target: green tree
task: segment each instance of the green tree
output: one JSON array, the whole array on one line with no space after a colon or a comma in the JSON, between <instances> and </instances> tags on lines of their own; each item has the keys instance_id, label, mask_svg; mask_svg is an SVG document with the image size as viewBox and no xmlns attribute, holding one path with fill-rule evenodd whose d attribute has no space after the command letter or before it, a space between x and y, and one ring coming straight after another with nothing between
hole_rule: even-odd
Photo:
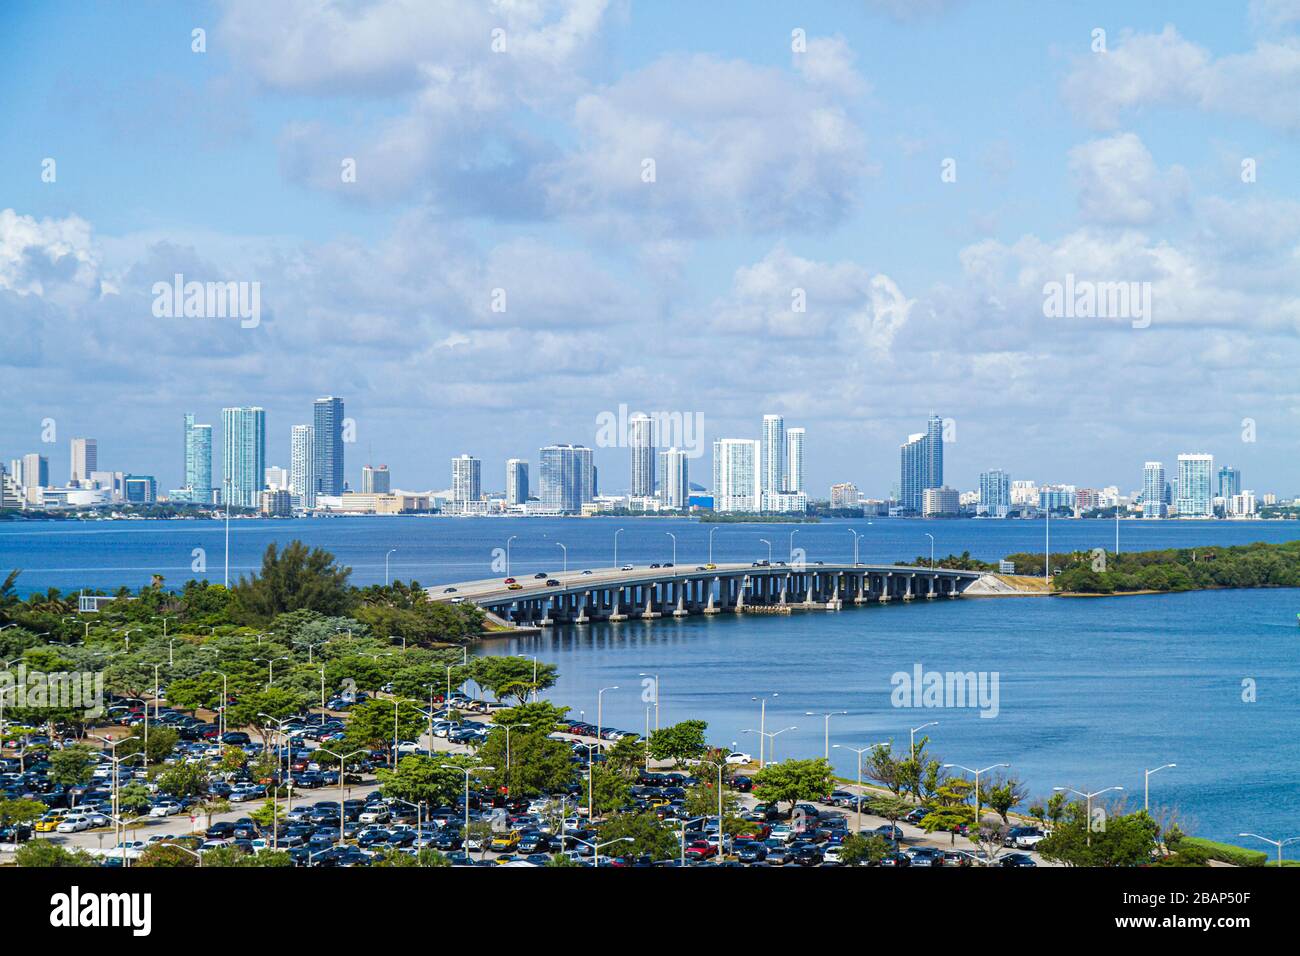
<instances>
[{"instance_id":1,"label":"green tree","mask_svg":"<svg viewBox=\"0 0 1300 956\"><path fill-rule=\"evenodd\" d=\"M179 732L172 728L153 724L149 730L147 749L144 742L143 725L133 728L130 736L124 739L117 749L117 754L122 757L137 753L147 752L148 763L152 766L157 766L170 756L179 738Z\"/></svg>"},{"instance_id":2,"label":"green tree","mask_svg":"<svg viewBox=\"0 0 1300 956\"><path fill-rule=\"evenodd\" d=\"M625 777L616 771L605 767L597 762L591 769L590 791L595 812L594 816L598 817L624 808L632 803L630 784ZM588 788L583 788L582 799L586 804Z\"/></svg>"},{"instance_id":3,"label":"green tree","mask_svg":"<svg viewBox=\"0 0 1300 956\"><path fill-rule=\"evenodd\" d=\"M530 796L564 789L573 781L575 773L571 749L565 741L548 738L549 726L534 727L531 723L527 728L521 726L509 732L509 764L507 765L507 732L504 726L495 727L477 753L484 764L497 768L484 776L485 782L495 788L508 787L511 795Z\"/></svg>"},{"instance_id":4,"label":"green tree","mask_svg":"<svg viewBox=\"0 0 1300 956\"><path fill-rule=\"evenodd\" d=\"M655 815L648 813L615 813L600 826L599 841L603 843L612 840L630 838L633 842L616 845L606 848L605 852L615 856L639 856L646 855L655 861L675 858L679 849L679 842L676 831L662 823Z\"/></svg>"},{"instance_id":5,"label":"green tree","mask_svg":"<svg viewBox=\"0 0 1300 956\"><path fill-rule=\"evenodd\" d=\"M890 852L892 848L892 844L880 835L867 836L862 834L855 833L849 835L843 842L840 854L841 861L847 865L864 865L877 862Z\"/></svg>"},{"instance_id":6,"label":"green tree","mask_svg":"<svg viewBox=\"0 0 1300 956\"><path fill-rule=\"evenodd\" d=\"M176 797L195 797L206 793L209 783L207 771L202 765L187 763L177 763L163 766L157 773L154 778L160 790Z\"/></svg>"},{"instance_id":7,"label":"green tree","mask_svg":"<svg viewBox=\"0 0 1300 956\"><path fill-rule=\"evenodd\" d=\"M84 745L75 745L54 751L49 758L50 767L48 775L52 782L69 787L85 786L92 779L94 768L97 763L97 755L93 749Z\"/></svg>"},{"instance_id":8,"label":"green tree","mask_svg":"<svg viewBox=\"0 0 1300 956\"><path fill-rule=\"evenodd\" d=\"M453 803L463 791L464 775L460 770L442 768L443 763L467 763L463 757L458 760L449 759L454 755L443 754L431 759L424 755L408 755L400 759L396 770L382 769L375 773L383 793L415 803L426 803L431 807Z\"/></svg>"},{"instance_id":9,"label":"green tree","mask_svg":"<svg viewBox=\"0 0 1300 956\"><path fill-rule=\"evenodd\" d=\"M180 868L197 867L199 862L193 854L175 844L164 842L159 842L146 847L141 853L134 865L139 867L152 868Z\"/></svg>"},{"instance_id":10,"label":"green tree","mask_svg":"<svg viewBox=\"0 0 1300 956\"><path fill-rule=\"evenodd\" d=\"M700 720L687 720L652 732L649 741L651 756L657 760L671 760L679 765L690 759L699 758L709 749L705 737L707 722Z\"/></svg>"},{"instance_id":11,"label":"green tree","mask_svg":"<svg viewBox=\"0 0 1300 956\"><path fill-rule=\"evenodd\" d=\"M98 861L84 851L66 848L47 840L31 840L19 846L14 855L15 864L19 867L38 867L42 868L63 867L81 867L98 866Z\"/></svg>"},{"instance_id":12,"label":"green tree","mask_svg":"<svg viewBox=\"0 0 1300 956\"><path fill-rule=\"evenodd\" d=\"M34 800L18 798L19 799L0 799L0 828L16 824L27 824L32 823L41 818L48 809L44 803Z\"/></svg>"},{"instance_id":13,"label":"green tree","mask_svg":"<svg viewBox=\"0 0 1300 956\"><path fill-rule=\"evenodd\" d=\"M556 665L537 662L531 658L516 656L486 656L477 658L469 665L470 677L498 700L512 698L520 704L525 703L534 690L539 692L553 686L558 678Z\"/></svg>"},{"instance_id":14,"label":"green tree","mask_svg":"<svg viewBox=\"0 0 1300 956\"><path fill-rule=\"evenodd\" d=\"M338 566L333 555L321 549L310 549L300 541L294 540L280 553L275 543L269 544L264 554L261 572L248 578L241 577L240 581L232 590L231 613L235 620L249 624L264 624L283 613L298 610L309 610L325 615L339 615L348 611L355 598L347 583L352 569Z\"/></svg>"},{"instance_id":15,"label":"green tree","mask_svg":"<svg viewBox=\"0 0 1300 956\"><path fill-rule=\"evenodd\" d=\"M1090 833L1085 804L1074 801L1065 808L1064 819L1054 827L1052 833L1041 841L1036 848L1044 858L1070 866L1105 867L1128 867L1150 863L1158 852L1158 825L1144 811L1128 814L1114 813L1098 819L1103 821L1100 826L1094 821Z\"/></svg>"},{"instance_id":16,"label":"green tree","mask_svg":"<svg viewBox=\"0 0 1300 956\"><path fill-rule=\"evenodd\" d=\"M823 758L807 760L788 760L778 764L770 764L758 772L754 779L753 791L760 800L776 804L789 803L792 811L795 803L801 800L823 799L833 789L835 778L830 764Z\"/></svg>"},{"instance_id":17,"label":"green tree","mask_svg":"<svg viewBox=\"0 0 1300 956\"><path fill-rule=\"evenodd\" d=\"M392 700L370 699L352 708L345 732L343 745L347 750L360 749L381 749L391 754L395 735L398 740L418 739L426 727L426 718L413 707L396 706Z\"/></svg>"}]
</instances>

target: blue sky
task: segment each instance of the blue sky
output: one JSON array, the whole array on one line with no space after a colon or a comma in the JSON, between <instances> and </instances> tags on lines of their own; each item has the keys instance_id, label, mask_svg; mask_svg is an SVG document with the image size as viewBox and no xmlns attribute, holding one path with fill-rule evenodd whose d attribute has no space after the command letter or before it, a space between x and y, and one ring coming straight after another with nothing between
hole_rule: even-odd
<instances>
[{"instance_id":1,"label":"blue sky","mask_svg":"<svg viewBox=\"0 0 1300 956\"><path fill-rule=\"evenodd\" d=\"M1244 469L1247 487L1294 494L1296 326L1300 325L1300 150L1300 2L1052 4L945 0L780 3L465 2L448 1L229 3L8 5L0 13L0 52L10 80L0 92L0 399L0 459L40 449L63 481L72 435L97 436L103 467L156 474L167 488L181 478L180 419L187 410L215 423L224 404L261 404L268 409L268 461L287 465L289 433L320 393L342 395L358 427L347 470L353 484L366 457L388 463L402 488L446 487L451 456L466 451L484 458L485 486L501 486L504 460L555 441L596 442L596 415L619 407L705 414L705 437L754 437L766 411L808 428L808 480L815 495L844 479L883 495L897 476L897 445L933 411L956 419L948 481L969 488L987 466L1043 481L1136 488L1144 460L1203 450ZM219 318L155 319L150 287L180 271L189 279L260 282L264 315L257 329ZM1151 282L1150 328L1115 317L1046 319L1042 287L1069 274L1095 282ZM627 486L626 451L597 449L604 491ZM341 182L340 161L356 158L357 182ZM39 442L45 418L59 426L54 445ZM193 29L206 29L207 52L191 52ZM488 307L495 288L509 297L504 314ZM41 181L43 159L56 160L57 180ZM642 159L655 160L655 182L640 180ZM804 290L807 311L791 311L792 290ZM940 179L944 160L955 160L956 182ZM1242 182L1242 160L1255 161L1255 181ZM505 51L492 52L492 30L504 30ZM707 484L707 456L691 476Z\"/></svg>"}]
</instances>

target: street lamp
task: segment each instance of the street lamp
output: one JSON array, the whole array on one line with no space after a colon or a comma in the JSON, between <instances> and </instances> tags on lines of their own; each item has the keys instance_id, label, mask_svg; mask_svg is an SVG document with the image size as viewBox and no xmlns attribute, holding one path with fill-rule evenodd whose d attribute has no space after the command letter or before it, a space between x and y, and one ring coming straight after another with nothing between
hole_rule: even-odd
<instances>
[{"instance_id":1,"label":"street lamp","mask_svg":"<svg viewBox=\"0 0 1300 956\"><path fill-rule=\"evenodd\" d=\"M517 727L530 727L532 723L526 722L514 724L502 724L497 726L504 730L506 735L506 765L505 770L507 791L509 790L510 784L511 755L510 744L510 734L511 730Z\"/></svg>"},{"instance_id":2,"label":"street lamp","mask_svg":"<svg viewBox=\"0 0 1300 956\"><path fill-rule=\"evenodd\" d=\"M287 655L273 658L268 658L256 657L252 659L254 662L263 661L268 663L268 690L273 684L273 667L275 662L288 660L292 659Z\"/></svg>"},{"instance_id":3,"label":"street lamp","mask_svg":"<svg viewBox=\"0 0 1300 956\"><path fill-rule=\"evenodd\" d=\"M761 703L760 715L760 727L758 732L760 733L760 771L765 766L764 749L766 739L765 722L766 703L769 698L775 698L779 696L779 692L760 697L756 696L751 698L752 701L756 701Z\"/></svg>"},{"instance_id":4,"label":"street lamp","mask_svg":"<svg viewBox=\"0 0 1300 956\"><path fill-rule=\"evenodd\" d=\"M770 733L762 730L746 729L745 733L755 732L760 734L760 749L765 739L770 739L769 750L769 759L775 762L775 737L785 732L792 730L797 729L797 725L792 725ZM763 765L760 761L760 770Z\"/></svg>"},{"instance_id":5,"label":"street lamp","mask_svg":"<svg viewBox=\"0 0 1300 956\"><path fill-rule=\"evenodd\" d=\"M676 567L677 559L677 540L675 534L671 532L663 532L671 538L672 538L673 544L672 548L673 566Z\"/></svg>"},{"instance_id":6,"label":"street lamp","mask_svg":"<svg viewBox=\"0 0 1300 956\"><path fill-rule=\"evenodd\" d=\"M1149 810L1149 777L1160 770L1177 767L1177 763L1169 763L1153 769L1144 770L1144 810Z\"/></svg>"},{"instance_id":7,"label":"street lamp","mask_svg":"<svg viewBox=\"0 0 1300 956\"><path fill-rule=\"evenodd\" d=\"M854 562L855 568L859 563L859 543L860 533L853 529L847 529L850 533L854 535Z\"/></svg>"},{"instance_id":8,"label":"street lamp","mask_svg":"<svg viewBox=\"0 0 1300 956\"><path fill-rule=\"evenodd\" d=\"M1252 833L1240 833L1239 837L1252 837L1276 846L1278 851L1278 863L1281 867L1283 860L1282 849L1284 845L1300 841L1300 837L1293 837L1278 841Z\"/></svg>"},{"instance_id":9,"label":"street lamp","mask_svg":"<svg viewBox=\"0 0 1300 956\"><path fill-rule=\"evenodd\" d=\"M567 547L562 543L556 542L563 552L563 573L567 575Z\"/></svg>"},{"instance_id":10,"label":"street lamp","mask_svg":"<svg viewBox=\"0 0 1300 956\"><path fill-rule=\"evenodd\" d=\"M386 587L390 584L389 569L389 559L392 553L396 553L398 549L394 548L388 551L385 556L385 585Z\"/></svg>"},{"instance_id":11,"label":"street lamp","mask_svg":"<svg viewBox=\"0 0 1300 956\"><path fill-rule=\"evenodd\" d=\"M857 786L855 803L856 809L855 832L861 832L862 773L862 755L879 747L889 746L887 741L862 748L855 748L837 744L832 747L846 749L855 753L857 757Z\"/></svg>"},{"instance_id":12,"label":"street lamp","mask_svg":"<svg viewBox=\"0 0 1300 956\"><path fill-rule=\"evenodd\" d=\"M352 757L365 753L361 750L352 751L347 754L339 754L325 747L317 747L320 751L335 757L338 761L339 769L340 815L339 825L340 829L340 842L344 841L346 791L345 776L345 762Z\"/></svg>"},{"instance_id":13,"label":"street lamp","mask_svg":"<svg viewBox=\"0 0 1300 956\"><path fill-rule=\"evenodd\" d=\"M602 717L603 715L603 695L606 691L619 689L618 685L614 685L606 688L601 688L598 692L598 698L597 747L601 747L603 723Z\"/></svg>"},{"instance_id":14,"label":"street lamp","mask_svg":"<svg viewBox=\"0 0 1300 956\"><path fill-rule=\"evenodd\" d=\"M659 731L660 725L660 713L659 709L660 699L660 679L658 674L651 674L643 672L637 675L641 677L652 677L654 681L655 693L654 706L655 704L655 729Z\"/></svg>"},{"instance_id":15,"label":"street lamp","mask_svg":"<svg viewBox=\"0 0 1300 956\"><path fill-rule=\"evenodd\" d=\"M932 721L923 724L915 728L910 728L910 759L915 763L915 734L919 731L931 726L938 726L939 721Z\"/></svg>"},{"instance_id":16,"label":"street lamp","mask_svg":"<svg viewBox=\"0 0 1300 956\"><path fill-rule=\"evenodd\" d=\"M1111 791L1120 791L1125 789L1121 786L1114 786L1094 792L1086 793L1069 787L1053 787L1054 792L1070 792L1085 798L1086 802L1086 822L1087 834L1086 845L1090 846L1090 841L1092 829L1091 804L1092 798Z\"/></svg>"},{"instance_id":17,"label":"street lamp","mask_svg":"<svg viewBox=\"0 0 1300 956\"><path fill-rule=\"evenodd\" d=\"M925 536L930 539L930 569L933 570L934 566L934 539L933 535L929 533L925 533Z\"/></svg>"},{"instance_id":18,"label":"street lamp","mask_svg":"<svg viewBox=\"0 0 1300 956\"><path fill-rule=\"evenodd\" d=\"M719 529L716 527L710 529L709 536L709 564L714 564L713 551L713 534Z\"/></svg>"},{"instance_id":19,"label":"street lamp","mask_svg":"<svg viewBox=\"0 0 1300 956\"><path fill-rule=\"evenodd\" d=\"M576 837L571 837L577 842L589 846L593 848L594 862L594 866L599 868L600 848L624 842L636 842L630 837L616 838L612 840L601 843L594 843L590 841L582 840Z\"/></svg>"},{"instance_id":20,"label":"street lamp","mask_svg":"<svg viewBox=\"0 0 1300 956\"><path fill-rule=\"evenodd\" d=\"M769 552L768 564L770 565L772 562L772 545L769 540L760 538L761 543L767 544Z\"/></svg>"},{"instance_id":21,"label":"street lamp","mask_svg":"<svg viewBox=\"0 0 1300 956\"><path fill-rule=\"evenodd\" d=\"M984 768L974 769L958 764L943 764L944 769L949 769L955 767L973 774L975 778L975 804L974 827L977 834L980 821L980 797L979 778L980 774L996 768L1008 768L1010 763L998 763Z\"/></svg>"},{"instance_id":22,"label":"street lamp","mask_svg":"<svg viewBox=\"0 0 1300 956\"><path fill-rule=\"evenodd\" d=\"M493 771L496 767L488 766L472 767L468 768L462 767L455 764L440 764L441 768L458 770L465 775L465 797L464 820L464 835L468 840L469 816L469 779L471 774L476 771Z\"/></svg>"},{"instance_id":23,"label":"street lamp","mask_svg":"<svg viewBox=\"0 0 1300 956\"><path fill-rule=\"evenodd\" d=\"M825 758L829 763L829 751L830 747L829 740L829 721L832 716L837 715L847 715L848 711L839 711L835 712L829 712L819 715L824 717L824 734L825 738L824 745L824 754ZM804 712L808 716L820 716L815 712Z\"/></svg>"},{"instance_id":24,"label":"street lamp","mask_svg":"<svg viewBox=\"0 0 1300 956\"><path fill-rule=\"evenodd\" d=\"M623 527L616 530L614 537L614 569L618 570L620 567L618 560L618 536L624 531Z\"/></svg>"},{"instance_id":25,"label":"street lamp","mask_svg":"<svg viewBox=\"0 0 1300 956\"><path fill-rule=\"evenodd\" d=\"M794 535L798 533L800 529L795 529L790 532L789 539L789 560L793 563L793 541Z\"/></svg>"}]
</instances>

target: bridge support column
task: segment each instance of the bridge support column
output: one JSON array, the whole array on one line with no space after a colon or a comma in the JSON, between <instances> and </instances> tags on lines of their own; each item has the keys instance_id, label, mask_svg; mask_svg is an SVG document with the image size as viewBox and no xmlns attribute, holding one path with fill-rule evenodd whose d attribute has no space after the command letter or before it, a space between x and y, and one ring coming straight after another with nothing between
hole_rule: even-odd
<instances>
[{"instance_id":1,"label":"bridge support column","mask_svg":"<svg viewBox=\"0 0 1300 956\"><path fill-rule=\"evenodd\" d=\"M611 592L611 611L608 617L609 622L620 622L627 619L627 615L621 612L622 588L616 585Z\"/></svg>"},{"instance_id":2,"label":"bridge support column","mask_svg":"<svg viewBox=\"0 0 1300 956\"><path fill-rule=\"evenodd\" d=\"M714 578L703 581L702 583L707 593L707 599L704 607L702 613L709 615L718 613L719 609L715 604L715 584L720 590L723 585L720 579ZM725 595L723 599L725 601Z\"/></svg>"},{"instance_id":3,"label":"bridge support column","mask_svg":"<svg viewBox=\"0 0 1300 956\"><path fill-rule=\"evenodd\" d=\"M879 603L887 603L891 600L892 580L893 579L892 572L885 572L881 578L881 592L879 598Z\"/></svg>"},{"instance_id":4,"label":"bridge support column","mask_svg":"<svg viewBox=\"0 0 1300 956\"><path fill-rule=\"evenodd\" d=\"M673 582L676 592L676 606L672 613L673 617L684 617L690 615L685 603L686 589L690 582L680 581Z\"/></svg>"}]
</instances>

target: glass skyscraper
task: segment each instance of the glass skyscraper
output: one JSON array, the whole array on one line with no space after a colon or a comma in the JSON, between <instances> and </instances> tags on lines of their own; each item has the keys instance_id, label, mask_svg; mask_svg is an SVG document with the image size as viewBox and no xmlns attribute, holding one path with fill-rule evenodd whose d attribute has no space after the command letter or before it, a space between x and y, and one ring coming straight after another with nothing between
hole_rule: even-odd
<instances>
[{"instance_id":1,"label":"glass skyscraper","mask_svg":"<svg viewBox=\"0 0 1300 956\"><path fill-rule=\"evenodd\" d=\"M265 470L265 410L260 407L234 407L222 409L223 433L223 478L222 501L238 507L255 508L260 506L260 494L263 486Z\"/></svg>"},{"instance_id":2,"label":"glass skyscraper","mask_svg":"<svg viewBox=\"0 0 1300 956\"><path fill-rule=\"evenodd\" d=\"M907 441L900 447L900 495L899 502L903 509L919 514L923 512L925 489L943 487L943 419L937 415L932 415L927 424L927 432L910 435Z\"/></svg>"},{"instance_id":3,"label":"glass skyscraper","mask_svg":"<svg viewBox=\"0 0 1300 956\"><path fill-rule=\"evenodd\" d=\"M540 501L544 507L561 511L575 513L580 512L583 504L593 500L595 493L595 478L591 448L564 444L544 447L539 452Z\"/></svg>"},{"instance_id":4,"label":"glass skyscraper","mask_svg":"<svg viewBox=\"0 0 1300 956\"><path fill-rule=\"evenodd\" d=\"M1213 456L1204 452L1178 455L1178 487L1177 508L1180 516L1195 516L1208 517L1213 515Z\"/></svg>"},{"instance_id":5,"label":"glass skyscraper","mask_svg":"<svg viewBox=\"0 0 1300 956\"><path fill-rule=\"evenodd\" d=\"M510 505L522 505L527 503L529 496L529 466L526 460L512 458L506 462L506 502Z\"/></svg>"},{"instance_id":6,"label":"glass skyscraper","mask_svg":"<svg viewBox=\"0 0 1300 956\"><path fill-rule=\"evenodd\" d=\"M1218 471L1217 488L1216 495L1230 501L1231 497L1242 494L1242 478L1240 469L1224 465Z\"/></svg>"},{"instance_id":7,"label":"glass skyscraper","mask_svg":"<svg viewBox=\"0 0 1300 956\"><path fill-rule=\"evenodd\" d=\"M978 511L992 516L1005 517L1011 507L1010 492L1010 475L1001 469L993 469L980 474L980 499Z\"/></svg>"},{"instance_id":8,"label":"glass skyscraper","mask_svg":"<svg viewBox=\"0 0 1300 956\"><path fill-rule=\"evenodd\" d=\"M629 441L631 457L631 471L630 494L634 497L652 497L655 490L655 468L656 464L654 422L650 417L642 414L632 417L629 421Z\"/></svg>"},{"instance_id":9,"label":"glass skyscraper","mask_svg":"<svg viewBox=\"0 0 1300 956\"><path fill-rule=\"evenodd\" d=\"M784 418L779 415L764 415L762 422L761 457L759 466L760 492L764 495L772 495L779 494L785 490L786 462L787 451Z\"/></svg>"},{"instance_id":10,"label":"glass skyscraper","mask_svg":"<svg viewBox=\"0 0 1300 956\"><path fill-rule=\"evenodd\" d=\"M185 414L184 420L185 462L185 474L183 488L189 501L197 503L210 504L212 497L212 426L207 424L196 424L194 414Z\"/></svg>"},{"instance_id":11,"label":"glass skyscraper","mask_svg":"<svg viewBox=\"0 0 1300 956\"><path fill-rule=\"evenodd\" d=\"M305 508L314 508L316 495L315 462L313 443L313 426L301 424L292 426L291 433L290 479L290 488L294 496L298 497L298 506Z\"/></svg>"},{"instance_id":12,"label":"glass skyscraper","mask_svg":"<svg viewBox=\"0 0 1300 956\"><path fill-rule=\"evenodd\" d=\"M804 445L806 430L802 427L794 427L787 430L786 435L787 452L786 457L786 472L784 486L784 490L789 493L805 492L804 451Z\"/></svg>"},{"instance_id":13,"label":"glass skyscraper","mask_svg":"<svg viewBox=\"0 0 1300 956\"><path fill-rule=\"evenodd\" d=\"M344 485L344 456L343 433L344 405L341 399L327 396L316 400L313 407L313 449L316 490L318 494L336 496L342 494Z\"/></svg>"}]
</instances>

